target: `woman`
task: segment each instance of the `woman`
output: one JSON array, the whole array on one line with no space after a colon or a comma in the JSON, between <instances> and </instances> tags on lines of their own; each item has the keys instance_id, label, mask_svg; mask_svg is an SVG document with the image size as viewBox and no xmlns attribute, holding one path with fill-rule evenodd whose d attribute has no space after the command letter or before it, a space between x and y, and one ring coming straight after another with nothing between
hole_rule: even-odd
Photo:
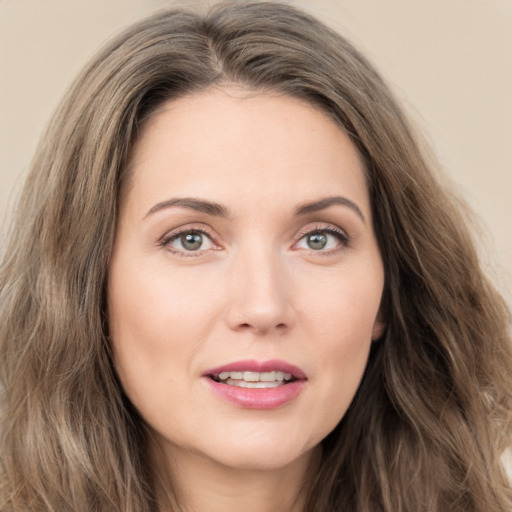
<instances>
[{"instance_id":1,"label":"woman","mask_svg":"<svg viewBox=\"0 0 512 512\"><path fill-rule=\"evenodd\" d=\"M244 509L307 511L509 511L512 498L499 457L510 443L512 359L507 308L481 272L474 248L456 201L436 182L401 111L377 73L349 43L303 13L277 3L227 4L202 16L179 9L158 14L126 30L89 64L63 101L35 157L1 267L1 379L5 389L1 433L1 512L67 510L175 511Z\"/></svg>"}]
</instances>

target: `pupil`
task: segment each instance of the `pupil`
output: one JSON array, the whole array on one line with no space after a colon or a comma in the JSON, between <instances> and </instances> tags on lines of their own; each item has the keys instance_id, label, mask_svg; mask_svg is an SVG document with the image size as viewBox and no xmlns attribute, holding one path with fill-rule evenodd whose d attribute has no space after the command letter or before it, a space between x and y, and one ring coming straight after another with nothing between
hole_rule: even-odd
<instances>
[{"instance_id":1,"label":"pupil","mask_svg":"<svg viewBox=\"0 0 512 512\"><path fill-rule=\"evenodd\" d=\"M189 233L182 236L181 241L184 248L188 250L196 250L200 248L202 244L202 235L199 233Z\"/></svg>"},{"instance_id":2,"label":"pupil","mask_svg":"<svg viewBox=\"0 0 512 512\"><path fill-rule=\"evenodd\" d=\"M322 249L326 246L327 242L327 237L325 234L319 233L313 233L308 236L308 242L307 240L308 245L311 249L318 250Z\"/></svg>"}]
</instances>

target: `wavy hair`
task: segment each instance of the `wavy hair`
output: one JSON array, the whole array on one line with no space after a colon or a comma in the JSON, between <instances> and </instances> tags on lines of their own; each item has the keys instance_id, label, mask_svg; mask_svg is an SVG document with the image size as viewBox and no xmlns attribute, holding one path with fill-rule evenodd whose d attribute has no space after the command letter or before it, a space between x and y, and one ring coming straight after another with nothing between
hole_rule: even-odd
<instances>
[{"instance_id":1,"label":"wavy hair","mask_svg":"<svg viewBox=\"0 0 512 512\"><path fill-rule=\"evenodd\" d=\"M387 333L373 345L365 376L348 412L324 442L323 462L310 488L306 512L510 512L512 497L499 457L511 441L512 361L509 314L502 299L483 275L459 200L441 186L412 129L378 73L348 41L308 15L287 5L270 2L228 2L203 13L178 8L161 12L125 30L91 61L68 92L38 146L0 266L0 378L4 388L0 429L0 512L157 511L154 476L146 455L147 432L143 421L125 398L114 371L109 347L106 302L107 269L115 231L119 193L128 173L127 162L142 123L163 101L224 84L238 84L255 91L273 91L302 99L323 108L349 136L364 160L376 234L385 268L384 307Z\"/></svg>"}]
</instances>

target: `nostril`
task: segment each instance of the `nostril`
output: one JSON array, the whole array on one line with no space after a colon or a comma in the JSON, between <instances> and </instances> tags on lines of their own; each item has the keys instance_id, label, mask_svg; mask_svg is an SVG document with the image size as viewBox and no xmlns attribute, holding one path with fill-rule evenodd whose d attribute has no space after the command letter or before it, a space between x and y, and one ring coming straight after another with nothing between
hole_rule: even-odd
<instances>
[{"instance_id":1,"label":"nostril","mask_svg":"<svg viewBox=\"0 0 512 512\"><path fill-rule=\"evenodd\" d=\"M284 323L280 323L276 325L275 324L275 328L281 330L288 328L286 327L288 326ZM239 325L242 328L251 328L251 330L254 326L252 324L248 323L243 323Z\"/></svg>"}]
</instances>

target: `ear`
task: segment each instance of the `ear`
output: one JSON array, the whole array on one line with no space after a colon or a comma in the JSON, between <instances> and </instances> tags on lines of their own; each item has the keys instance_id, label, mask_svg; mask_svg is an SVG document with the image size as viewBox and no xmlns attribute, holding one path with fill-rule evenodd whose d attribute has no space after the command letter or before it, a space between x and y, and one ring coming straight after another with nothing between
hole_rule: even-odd
<instances>
[{"instance_id":1,"label":"ear","mask_svg":"<svg viewBox=\"0 0 512 512\"><path fill-rule=\"evenodd\" d=\"M382 311L379 311L375 322L372 331L372 341L376 341L381 338L385 331L387 325L383 317Z\"/></svg>"}]
</instances>

